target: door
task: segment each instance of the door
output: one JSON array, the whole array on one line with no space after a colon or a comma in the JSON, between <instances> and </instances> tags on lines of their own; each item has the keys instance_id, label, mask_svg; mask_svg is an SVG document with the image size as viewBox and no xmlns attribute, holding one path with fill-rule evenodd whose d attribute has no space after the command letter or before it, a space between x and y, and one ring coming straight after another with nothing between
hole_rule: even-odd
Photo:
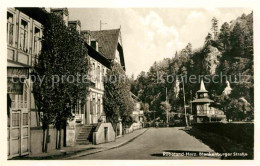
<instances>
[{"instance_id":1,"label":"door","mask_svg":"<svg viewBox=\"0 0 260 166\"><path fill-rule=\"evenodd\" d=\"M28 112L22 112L21 115L21 130L20 134L21 138L21 155L24 155L29 154L29 134L30 130L29 125L29 116Z\"/></svg>"},{"instance_id":2,"label":"door","mask_svg":"<svg viewBox=\"0 0 260 166\"><path fill-rule=\"evenodd\" d=\"M9 144L10 148L9 149L10 157L15 157L20 155L20 134L21 124L20 119L21 111L19 110L13 110L11 111L10 130L10 140Z\"/></svg>"},{"instance_id":3,"label":"door","mask_svg":"<svg viewBox=\"0 0 260 166\"><path fill-rule=\"evenodd\" d=\"M28 84L24 83L23 92L22 94L9 94L11 99L10 118L10 122L8 136L8 141L9 145L8 150L8 154L9 158L29 154L30 148L30 144L29 146L30 140L30 132L29 113L28 104L29 89Z\"/></svg>"},{"instance_id":4,"label":"door","mask_svg":"<svg viewBox=\"0 0 260 166\"><path fill-rule=\"evenodd\" d=\"M108 142L108 127L104 127L104 138L105 142Z\"/></svg>"}]
</instances>

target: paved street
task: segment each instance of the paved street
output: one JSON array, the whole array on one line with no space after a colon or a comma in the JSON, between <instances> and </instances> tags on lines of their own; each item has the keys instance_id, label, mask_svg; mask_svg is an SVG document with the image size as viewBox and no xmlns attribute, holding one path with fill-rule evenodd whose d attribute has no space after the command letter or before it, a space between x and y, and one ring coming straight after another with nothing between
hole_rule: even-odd
<instances>
[{"instance_id":1,"label":"paved street","mask_svg":"<svg viewBox=\"0 0 260 166\"><path fill-rule=\"evenodd\" d=\"M191 136L181 129L184 128L179 128L151 128L142 135L131 142L123 146L113 149L98 153L90 155L83 156L75 159L81 159L85 160L92 159L96 160L99 159L119 159L117 160L124 159L157 159L155 160L162 159L218 159L216 158L203 157L195 156L197 157L189 156L176 156L176 155L169 157L164 157L162 152L175 152L175 154L189 151L191 155L195 153L192 152L213 152L213 150L195 138Z\"/></svg>"}]
</instances>

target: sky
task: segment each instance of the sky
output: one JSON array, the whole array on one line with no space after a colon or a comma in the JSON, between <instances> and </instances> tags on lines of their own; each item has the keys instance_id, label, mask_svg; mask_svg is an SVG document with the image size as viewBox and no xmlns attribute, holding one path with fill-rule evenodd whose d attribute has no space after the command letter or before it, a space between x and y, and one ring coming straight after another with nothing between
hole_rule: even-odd
<instances>
[{"instance_id":1,"label":"sky","mask_svg":"<svg viewBox=\"0 0 260 166\"><path fill-rule=\"evenodd\" d=\"M216 17L219 21L219 28L224 22L228 22L240 16L244 13L249 14L253 10L246 8L206 8L208 9L200 8L69 8L69 20L81 20L81 30L100 30L100 20L107 24L102 25L102 29L117 29L121 27L121 32L126 68L126 73L129 77L133 74L135 78L143 71L147 72L151 66L155 61L159 61L165 58L169 58L174 57L176 51L179 51L185 47L188 43L192 44L193 49L199 48L203 45L206 35L210 32L211 24L211 18Z\"/></svg>"}]
</instances>

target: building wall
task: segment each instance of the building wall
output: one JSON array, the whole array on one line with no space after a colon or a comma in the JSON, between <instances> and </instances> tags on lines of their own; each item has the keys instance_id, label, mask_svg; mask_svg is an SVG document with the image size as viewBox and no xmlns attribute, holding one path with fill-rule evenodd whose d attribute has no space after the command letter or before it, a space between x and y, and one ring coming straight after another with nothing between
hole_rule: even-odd
<instances>
[{"instance_id":1,"label":"building wall","mask_svg":"<svg viewBox=\"0 0 260 166\"><path fill-rule=\"evenodd\" d=\"M25 155L24 151L31 151L31 146L30 141L32 140L31 135L31 125L37 126L37 122L35 119L35 113L31 113L32 106L35 108L31 101L32 92L31 91L32 86L29 74L31 70L28 66L33 66L38 54L40 53L41 47L41 40L43 27L42 24L20 11L14 8L7 8L7 57L8 77L12 78L16 77L20 77L19 71L22 67L28 71L28 75L23 84L22 82L24 88L22 94L13 93L8 90L8 96L11 102L10 109L10 116L8 116L8 132L8 140L9 144L8 148L10 153L8 155L12 157L15 155ZM22 147L15 146L15 142L9 141L10 137L17 137L18 140L22 139L21 144L17 144ZM17 126L21 129L15 129L16 125L14 120L19 120L20 126ZM17 68L18 73L8 73L15 68ZM17 147L21 151L17 154L11 153L17 150ZM20 115L19 119L13 115L19 113ZM7 83L9 87L12 83Z\"/></svg>"},{"instance_id":2,"label":"building wall","mask_svg":"<svg viewBox=\"0 0 260 166\"><path fill-rule=\"evenodd\" d=\"M75 111L75 115L76 121L80 122L80 124L96 124L100 118L101 115L103 111L103 104L104 86L103 77L105 76L108 69L104 65L92 58L90 58L91 69L89 73L90 77L90 81L91 80L94 86L89 87L89 93L85 102L85 106Z\"/></svg>"},{"instance_id":3,"label":"building wall","mask_svg":"<svg viewBox=\"0 0 260 166\"><path fill-rule=\"evenodd\" d=\"M41 47L41 43L42 31L43 27L38 21L34 20L28 16L16 9L12 8L8 8L7 15L8 15L7 22L7 55L7 59L11 62L21 63L23 65L33 65L36 56L40 53ZM8 63L9 66L12 63Z\"/></svg>"}]
</instances>

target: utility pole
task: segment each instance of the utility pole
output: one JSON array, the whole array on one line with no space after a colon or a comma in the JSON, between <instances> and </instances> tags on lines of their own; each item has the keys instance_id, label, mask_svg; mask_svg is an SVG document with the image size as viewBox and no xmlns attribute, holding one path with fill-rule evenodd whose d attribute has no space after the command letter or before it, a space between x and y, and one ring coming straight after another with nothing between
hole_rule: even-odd
<instances>
[{"instance_id":1,"label":"utility pole","mask_svg":"<svg viewBox=\"0 0 260 166\"><path fill-rule=\"evenodd\" d=\"M193 111L192 110L192 98L193 100L192 95L192 90L190 91L191 93L191 116Z\"/></svg>"},{"instance_id":2,"label":"utility pole","mask_svg":"<svg viewBox=\"0 0 260 166\"><path fill-rule=\"evenodd\" d=\"M169 110L167 108L168 101L167 90L167 86L166 89L166 124L168 128L169 126L169 114L168 116L169 112L168 113Z\"/></svg>"},{"instance_id":3,"label":"utility pole","mask_svg":"<svg viewBox=\"0 0 260 166\"><path fill-rule=\"evenodd\" d=\"M192 98L193 100L192 95L192 90L190 91L191 93L191 115L189 116L193 116L192 111L193 113L192 108ZM190 120L190 126L191 124L191 118Z\"/></svg>"},{"instance_id":4,"label":"utility pole","mask_svg":"<svg viewBox=\"0 0 260 166\"><path fill-rule=\"evenodd\" d=\"M184 105L185 115L185 119L186 127L188 127L189 126L187 122L187 115L186 110L186 106L185 102L186 104L185 99L185 95L184 82L183 76L180 78L182 78L183 88L183 93Z\"/></svg>"}]
</instances>

